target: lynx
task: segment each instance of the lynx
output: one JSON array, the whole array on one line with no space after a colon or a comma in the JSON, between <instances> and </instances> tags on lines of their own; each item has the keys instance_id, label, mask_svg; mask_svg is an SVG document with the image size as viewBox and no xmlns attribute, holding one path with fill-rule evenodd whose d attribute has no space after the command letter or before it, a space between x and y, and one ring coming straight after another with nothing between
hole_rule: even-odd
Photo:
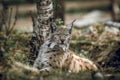
<instances>
[{"instance_id":1,"label":"lynx","mask_svg":"<svg viewBox=\"0 0 120 80\"><path fill-rule=\"evenodd\" d=\"M41 74L43 75L47 74L46 75L57 69L66 70L69 72L77 73L81 71L90 70L96 71L97 70L97 66L90 60L85 58L83 58L74 54L75 53L70 50L69 51L69 47L71 36L72 31L73 23L68 25L67 26L66 28L62 27L51 27L51 33L50 35L43 45L41 46L38 57L36 59L33 66L34 67L40 70Z\"/></svg>"}]
</instances>

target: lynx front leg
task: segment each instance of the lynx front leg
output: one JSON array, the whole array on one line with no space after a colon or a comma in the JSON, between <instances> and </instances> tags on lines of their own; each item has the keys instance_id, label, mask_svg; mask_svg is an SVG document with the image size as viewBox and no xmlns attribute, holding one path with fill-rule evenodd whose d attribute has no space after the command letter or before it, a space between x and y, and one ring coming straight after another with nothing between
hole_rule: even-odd
<instances>
[{"instance_id":1,"label":"lynx front leg","mask_svg":"<svg viewBox=\"0 0 120 80\"><path fill-rule=\"evenodd\" d=\"M36 60L36 61L33 66L35 68L39 69L40 73L40 76L46 76L52 72L53 70L52 66L49 65L48 62L40 63Z\"/></svg>"},{"instance_id":2,"label":"lynx front leg","mask_svg":"<svg viewBox=\"0 0 120 80\"><path fill-rule=\"evenodd\" d=\"M49 76L52 71L52 68L48 67L41 69L40 70L40 80L46 80L47 77L45 76Z\"/></svg>"},{"instance_id":3,"label":"lynx front leg","mask_svg":"<svg viewBox=\"0 0 120 80\"><path fill-rule=\"evenodd\" d=\"M40 76L48 76L50 74L52 74L50 73L54 70L50 67L46 67L42 69L40 69Z\"/></svg>"}]
</instances>

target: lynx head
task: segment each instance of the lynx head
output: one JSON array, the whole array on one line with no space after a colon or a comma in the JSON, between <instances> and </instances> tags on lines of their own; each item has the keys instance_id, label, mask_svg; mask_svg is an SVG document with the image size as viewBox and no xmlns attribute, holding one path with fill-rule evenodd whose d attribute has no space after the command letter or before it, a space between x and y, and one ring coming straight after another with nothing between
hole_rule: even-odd
<instances>
[{"instance_id":1,"label":"lynx head","mask_svg":"<svg viewBox=\"0 0 120 80\"><path fill-rule=\"evenodd\" d=\"M49 39L50 39L50 48L55 48L56 47L63 51L66 51L69 47L69 45L71 37L72 29L74 20L73 22L65 27L57 27L53 26L55 27L51 26L51 35Z\"/></svg>"}]
</instances>

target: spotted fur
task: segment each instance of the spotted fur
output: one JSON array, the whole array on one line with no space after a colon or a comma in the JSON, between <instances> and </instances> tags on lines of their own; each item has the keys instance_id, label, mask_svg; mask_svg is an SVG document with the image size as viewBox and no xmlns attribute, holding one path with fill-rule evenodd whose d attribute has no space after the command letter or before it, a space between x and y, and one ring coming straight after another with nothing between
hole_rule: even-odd
<instances>
[{"instance_id":1,"label":"spotted fur","mask_svg":"<svg viewBox=\"0 0 120 80\"><path fill-rule=\"evenodd\" d=\"M90 70L96 71L97 69L96 65L90 60L76 55L75 56L74 52L70 51L69 48L70 41L71 37L72 25L70 25L66 28L59 27L53 32L52 32L44 44L41 46L38 57L37 58L35 61L33 66L36 68L38 68L41 72L41 73L45 75L46 74L48 74L53 71L57 69L68 70L66 71L77 73L81 71Z\"/></svg>"}]
</instances>

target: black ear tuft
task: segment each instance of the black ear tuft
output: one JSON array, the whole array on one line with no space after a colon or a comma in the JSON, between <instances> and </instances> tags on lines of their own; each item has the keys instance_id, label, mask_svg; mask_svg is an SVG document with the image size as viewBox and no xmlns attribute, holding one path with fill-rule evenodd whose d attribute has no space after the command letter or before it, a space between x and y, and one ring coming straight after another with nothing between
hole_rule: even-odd
<instances>
[{"instance_id":1,"label":"black ear tuft","mask_svg":"<svg viewBox=\"0 0 120 80\"><path fill-rule=\"evenodd\" d=\"M73 23L77 20L76 19L72 21L73 22L67 25L67 26L69 30L70 35L72 32Z\"/></svg>"}]
</instances>

